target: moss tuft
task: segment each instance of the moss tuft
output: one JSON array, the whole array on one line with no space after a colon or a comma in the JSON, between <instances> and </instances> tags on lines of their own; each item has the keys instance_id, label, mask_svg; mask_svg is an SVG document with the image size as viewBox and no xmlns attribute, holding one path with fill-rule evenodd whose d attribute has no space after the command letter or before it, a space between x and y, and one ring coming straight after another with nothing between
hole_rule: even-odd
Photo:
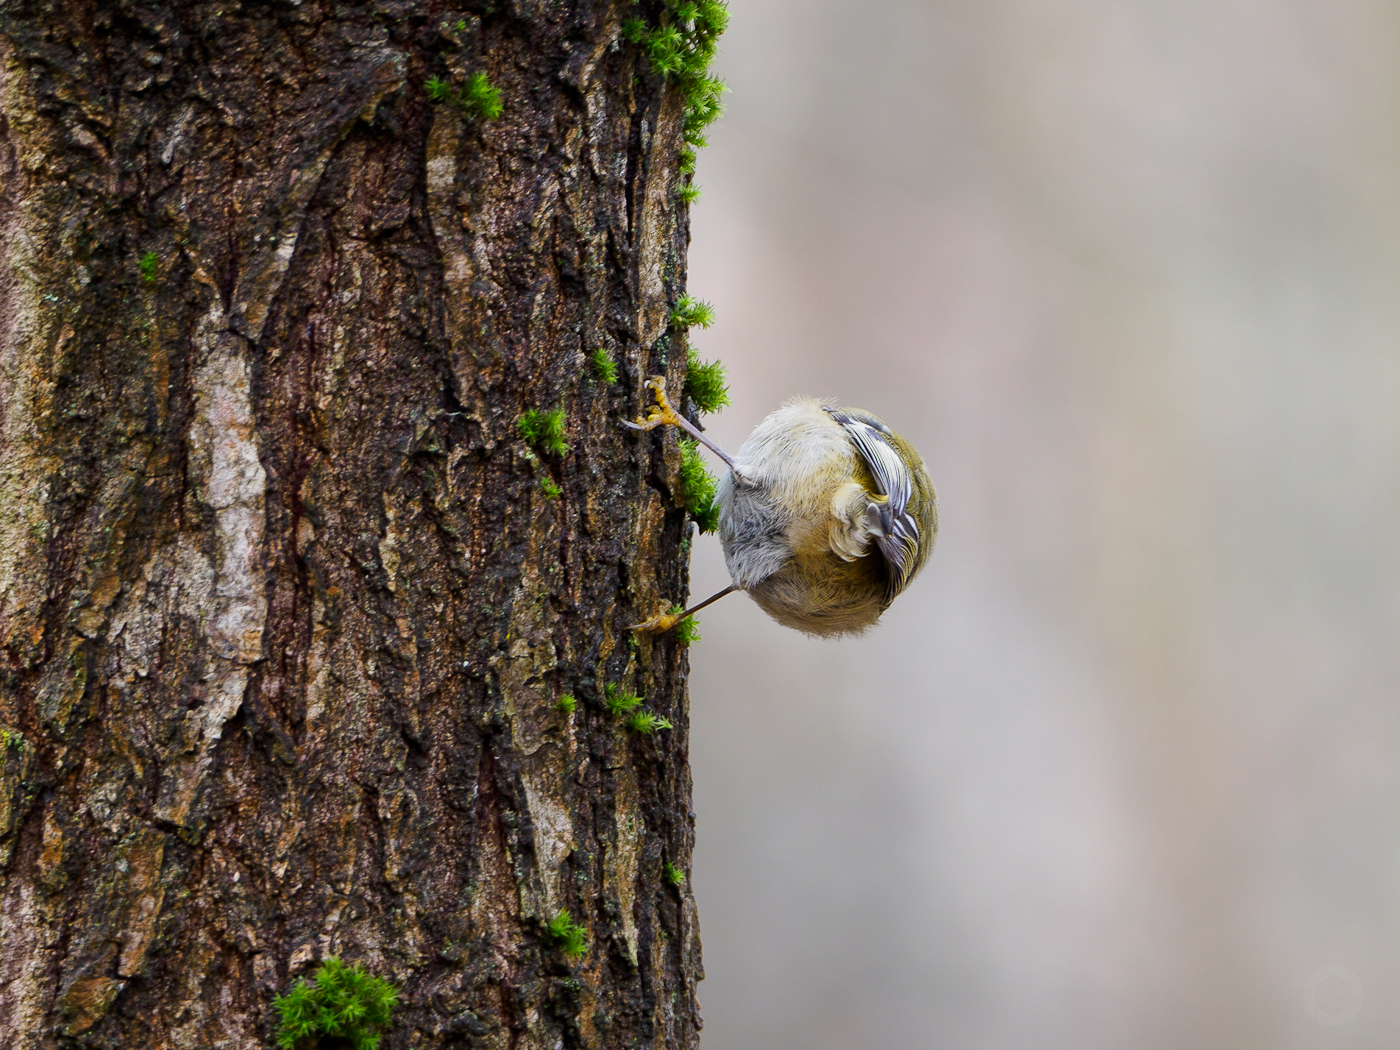
<instances>
[{"instance_id":1,"label":"moss tuft","mask_svg":"<svg viewBox=\"0 0 1400 1050\"><path fill-rule=\"evenodd\" d=\"M456 89L449 80L435 75L424 81L424 90L432 101L450 105L470 117L492 120L499 118L503 111L500 89L492 85L486 72L477 72L468 77L462 89Z\"/></svg>"},{"instance_id":2,"label":"moss tuft","mask_svg":"<svg viewBox=\"0 0 1400 1050\"><path fill-rule=\"evenodd\" d=\"M636 711L624 722L625 728L644 735L649 735L660 729L671 729L672 725L667 719L648 711Z\"/></svg>"},{"instance_id":3,"label":"moss tuft","mask_svg":"<svg viewBox=\"0 0 1400 1050\"><path fill-rule=\"evenodd\" d=\"M478 72L469 76L456 104L463 111L491 121L500 117L503 111L500 90L492 84L485 72Z\"/></svg>"},{"instance_id":4,"label":"moss tuft","mask_svg":"<svg viewBox=\"0 0 1400 1050\"><path fill-rule=\"evenodd\" d=\"M138 262L139 273L143 281L147 283L155 283L158 277L159 265L159 255L154 251L147 251L140 256Z\"/></svg>"},{"instance_id":5,"label":"moss tuft","mask_svg":"<svg viewBox=\"0 0 1400 1050\"><path fill-rule=\"evenodd\" d=\"M425 92L433 102L450 102L454 94L450 81L438 76L434 76L426 79L424 83Z\"/></svg>"},{"instance_id":6,"label":"moss tuft","mask_svg":"<svg viewBox=\"0 0 1400 1050\"><path fill-rule=\"evenodd\" d=\"M698 442L683 439L680 443L682 458L680 473L679 494L681 502L703 534L717 530L719 509L716 501L717 483L713 476L709 473L699 452Z\"/></svg>"},{"instance_id":7,"label":"moss tuft","mask_svg":"<svg viewBox=\"0 0 1400 1050\"><path fill-rule=\"evenodd\" d=\"M564 455L570 448L564 441L564 413L562 409L543 411L536 409L529 409L517 421L518 430L527 443L545 452L556 455Z\"/></svg>"},{"instance_id":8,"label":"moss tuft","mask_svg":"<svg viewBox=\"0 0 1400 1050\"><path fill-rule=\"evenodd\" d=\"M663 876L667 882L674 886L678 887L683 884L685 880L685 876L683 872L669 861L666 861L663 867Z\"/></svg>"},{"instance_id":9,"label":"moss tuft","mask_svg":"<svg viewBox=\"0 0 1400 1050\"><path fill-rule=\"evenodd\" d=\"M675 628L673 637L684 646L702 640L698 630L698 623L693 616L688 616L679 622ZM683 606L673 605L667 612L674 615L684 611Z\"/></svg>"},{"instance_id":10,"label":"moss tuft","mask_svg":"<svg viewBox=\"0 0 1400 1050\"><path fill-rule=\"evenodd\" d=\"M629 690L615 684L607 684L605 688L605 705L608 711L615 715L624 715L632 713L643 702L643 698L634 694Z\"/></svg>"},{"instance_id":11,"label":"moss tuft","mask_svg":"<svg viewBox=\"0 0 1400 1050\"><path fill-rule=\"evenodd\" d=\"M545 926L545 934L569 959L577 959L587 952L588 948L584 928L573 921L568 909L561 909Z\"/></svg>"},{"instance_id":12,"label":"moss tuft","mask_svg":"<svg viewBox=\"0 0 1400 1050\"><path fill-rule=\"evenodd\" d=\"M726 378L726 370L719 361L702 362L694 348L689 346L687 356L687 372L683 387L683 394L702 412L712 413L731 403Z\"/></svg>"},{"instance_id":13,"label":"moss tuft","mask_svg":"<svg viewBox=\"0 0 1400 1050\"><path fill-rule=\"evenodd\" d=\"M605 348L599 347L592 352L590 362L594 375L602 381L608 384L616 384L618 377L618 372L616 364Z\"/></svg>"},{"instance_id":14,"label":"moss tuft","mask_svg":"<svg viewBox=\"0 0 1400 1050\"><path fill-rule=\"evenodd\" d=\"M683 295L677 301L671 312L671 325L677 329L684 330L694 327L709 328L714 322L714 308L707 302L696 299L688 295Z\"/></svg>"},{"instance_id":15,"label":"moss tuft","mask_svg":"<svg viewBox=\"0 0 1400 1050\"><path fill-rule=\"evenodd\" d=\"M566 714L571 714L575 712L577 705L577 699L571 694L563 694L555 701L555 708L560 712Z\"/></svg>"},{"instance_id":16,"label":"moss tuft","mask_svg":"<svg viewBox=\"0 0 1400 1050\"><path fill-rule=\"evenodd\" d=\"M726 4L718 0L664 0L663 24L653 27L640 18L631 18L623 23L623 38L641 47L651 69L664 76L681 90L685 100L683 139L691 147L702 147L708 144L703 131L723 113L720 97L727 88L723 81L710 73L710 66L717 50L718 39L727 27L729 14Z\"/></svg>"},{"instance_id":17,"label":"moss tuft","mask_svg":"<svg viewBox=\"0 0 1400 1050\"><path fill-rule=\"evenodd\" d=\"M635 732L648 735L659 729L669 729L673 726L667 719L641 708L644 699L624 688L610 683L605 688L605 705L609 712L618 717L626 716L623 723L624 727Z\"/></svg>"},{"instance_id":18,"label":"moss tuft","mask_svg":"<svg viewBox=\"0 0 1400 1050\"><path fill-rule=\"evenodd\" d=\"M303 978L284 996L276 996L274 1005L279 1014L277 1041L282 1050L293 1050L299 1045L327 1037L345 1040L355 1050L376 1050L383 1032L390 1024L392 1012L399 999L398 992L390 983L369 974L359 966L345 966L338 957L327 957L310 979Z\"/></svg>"}]
</instances>

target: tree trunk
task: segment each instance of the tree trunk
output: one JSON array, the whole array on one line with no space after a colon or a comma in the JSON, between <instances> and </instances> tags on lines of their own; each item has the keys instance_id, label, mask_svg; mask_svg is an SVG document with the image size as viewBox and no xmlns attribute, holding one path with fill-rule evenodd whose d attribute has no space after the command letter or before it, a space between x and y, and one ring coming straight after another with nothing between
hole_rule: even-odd
<instances>
[{"instance_id":1,"label":"tree trunk","mask_svg":"<svg viewBox=\"0 0 1400 1050\"><path fill-rule=\"evenodd\" d=\"M383 0L201 3L8 0L0 12L0 640L4 660L0 727L0 1027L6 1047L266 1048L276 1033L275 996L332 954L395 983L403 996L384 1047L695 1047L699 944L692 896L664 872L688 871L694 833L687 759L687 652L672 636L634 639L625 626L684 596L688 520L672 495L679 461L674 438L624 431L652 372L679 388L686 360L667 316L684 280L687 215L674 195L683 103L619 35L625 3L504 0L452 8ZM503 116L489 121L424 92L430 76L460 86L481 70L502 90ZM675 728L638 733L603 706L609 683L635 691ZM523 412L564 409L566 453L528 446L516 424ZM544 928L564 908L586 929L588 953L573 960ZM616 385L588 365L597 350L616 360Z\"/></svg>"}]
</instances>

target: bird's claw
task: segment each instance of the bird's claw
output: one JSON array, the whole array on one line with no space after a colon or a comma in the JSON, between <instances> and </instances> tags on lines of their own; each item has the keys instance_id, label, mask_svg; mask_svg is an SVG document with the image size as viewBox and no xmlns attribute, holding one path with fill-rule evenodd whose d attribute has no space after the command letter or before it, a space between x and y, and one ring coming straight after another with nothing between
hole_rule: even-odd
<instances>
[{"instance_id":1,"label":"bird's claw","mask_svg":"<svg viewBox=\"0 0 1400 1050\"><path fill-rule=\"evenodd\" d=\"M633 429L648 431L663 425L673 425L685 428L683 422L670 403L665 391L665 381L663 376L652 376L646 382L645 386L653 392L657 403L651 407L647 415L634 421L624 421L625 425Z\"/></svg>"},{"instance_id":2,"label":"bird's claw","mask_svg":"<svg viewBox=\"0 0 1400 1050\"><path fill-rule=\"evenodd\" d=\"M663 633L672 629L684 618L684 613L675 613L664 611L641 623L628 625L627 629L644 633Z\"/></svg>"}]
</instances>

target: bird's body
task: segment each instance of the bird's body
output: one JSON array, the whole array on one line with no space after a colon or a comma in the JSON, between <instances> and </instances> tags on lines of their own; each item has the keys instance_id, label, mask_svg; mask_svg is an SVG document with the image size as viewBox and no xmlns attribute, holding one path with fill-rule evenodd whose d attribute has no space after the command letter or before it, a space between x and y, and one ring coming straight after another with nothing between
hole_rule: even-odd
<instances>
[{"instance_id":1,"label":"bird's body","mask_svg":"<svg viewBox=\"0 0 1400 1050\"><path fill-rule=\"evenodd\" d=\"M720 537L734 587L747 592L777 622L819 636L859 633L874 623L927 559L938 526L934 491L921 456L875 417L856 409L834 409L812 398L795 398L762 420L740 449L719 487Z\"/></svg>"},{"instance_id":2,"label":"bird's body","mask_svg":"<svg viewBox=\"0 0 1400 1050\"><path fill-rule=\"evenodd\" d=\"M658 403L648 416L628 425L647 431L661 425L677 425L708 446L731 467L718 486L719 532L733 586L686 611L660 613L636 628L663 632L731 590L744 590L777 622L817 636L857 634L872 626L928 559L937 530L936 497L926 466L917 451L876 417L859 409L835 408L813 398L795 397L763 419L732 458L669 405L661 376L647 382Z\"/></svg>"}]
</instances>

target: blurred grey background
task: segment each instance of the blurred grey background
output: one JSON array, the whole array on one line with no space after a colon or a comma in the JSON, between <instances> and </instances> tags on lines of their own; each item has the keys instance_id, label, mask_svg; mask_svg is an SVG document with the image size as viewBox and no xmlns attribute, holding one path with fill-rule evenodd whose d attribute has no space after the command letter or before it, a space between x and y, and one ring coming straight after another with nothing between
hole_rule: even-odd
<instances>
[{"instance_id":1,"label":"blurred grey background","mask_svg":"<svg viewBox=\"0 0 1400 1050\"><path fill-rule=\"evenodd\" d=\"M1400 1042L1400 5L1392 0L734 0L720 65L733 90L698 170L705 195L693 211L691 292L715 302L719 323L695 341L729 366L734 402L709 428L729 448L788 394L806 392L874 410L923 449L938 485L944 527L929 567L868 638L821 644L776 626L741 596L707 610L693 655L693 757L699 838L694 874L709 976L701 988L706 1050L1377 1048ZM700 538L693 563L697 598L727 582L716 540Z\"/></svg>"}]
</instances>

